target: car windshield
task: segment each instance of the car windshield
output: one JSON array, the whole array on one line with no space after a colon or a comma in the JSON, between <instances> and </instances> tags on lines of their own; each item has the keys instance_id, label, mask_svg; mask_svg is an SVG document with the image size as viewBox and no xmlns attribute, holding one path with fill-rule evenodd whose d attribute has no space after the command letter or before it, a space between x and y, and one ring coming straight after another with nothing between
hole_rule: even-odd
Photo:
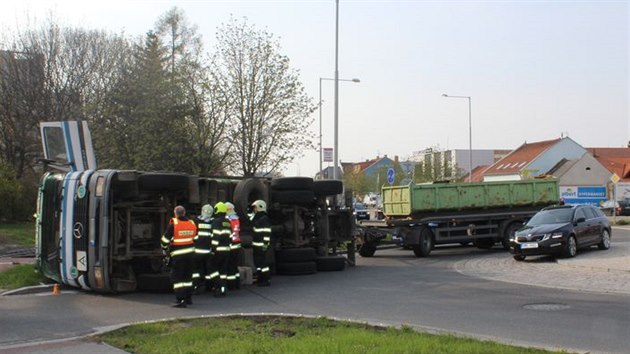
<instances>
[{"instance_id":1,"label":"car windshield","mask_svg":"<svg viewBox=\"0 0 630 354\"><path fill-rule=\"evenodd\" d=\"M545 210L541 211L536 214L528 221L527 226L534 226L546 224L565 223L571 222L572 219L573 209L569 208L560 208L558 209L553 209Z\"/></svg>"},{"instance_id":2,"label":"car windshield","mask_svg":"<svg viewBox=\"0 0 630 354\"><path fill-rule=\"evenodd\" d=\"M357 210L364 210L367 208L363 205L365 204L359 203L355 203L354 205L354 209Z\"/></svg>"}]
</instances>

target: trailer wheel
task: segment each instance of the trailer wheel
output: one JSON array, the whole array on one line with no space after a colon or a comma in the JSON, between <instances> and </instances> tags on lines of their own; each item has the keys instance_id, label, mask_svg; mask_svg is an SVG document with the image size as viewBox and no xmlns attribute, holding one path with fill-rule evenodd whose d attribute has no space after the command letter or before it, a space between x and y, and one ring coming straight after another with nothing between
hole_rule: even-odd
<instances>
[{"instance_id":1,"label":"trailer wheel","mask_svg":"<svg viewBox=\"0 0 630 354\"><path fill-rule=\"evenodd\" d=\"M505 250L509 250L510 244L510 237L514 235L515 232L523 226L523 223L519 221L515 221L506 225L503 229L502 235L501 242L502 245Z\"/></svg>"},{"instance_id":2,"label":"trailer wheel","mask_svg":"<svg viewBox=\"0 0 630 354\"><path fill-rule=\"evenodd\" d=\"M154 191L160 190L167 191L172 191L187 190L189 183L189 176L184 174L170 173L146 173L138 177L138 183L140 188L145 190Z\"/></svg>"},{"instance_id":3,"label":"trailer wheel","mask_svg":"<svg viewBox=\"0 0 630 354\"><path fill-rule=\"evenodd\" d=\"M360 255L363 257L372 257L375 253L376 249L376 245L375 245L368 243L363 243L358 250Z\"/></svg>"},{"instance_id":4,"label":"trailer wheel","mask_svg":"<svg viewBox=\"0 0 630 354\"><path fill-rule=\"evenodd\" d=\"M422 227L420 231L419 242L418 244L413 245L413 252L416 257L425 257L429 255L433 247L433 233L430 229L426 227Z\"/></svg>"},{"instance_id":5,"label":"trailer wheel","mask_svg":"<svg viewBox=\"0 0 630 354\"><path fill-rule=\"evenodd\" d=\"M280 275L304 275L313 274L317 272L317 265L315 261L309 261L307 262L300 262L280 263L276 263L276 273Z\"/></svg>"},{"instance_id":6,"label":"trailer wheel","mask_svg":"<svg viewBox=\"0 0 630 354\"><path fill-rule=\"evenodd\" d=\"M342 256L327 256L325 257L320 257L316 258L317 271L341 271L345 269L345 265L346 259Z\"/></svg>"},{"instance_id":7,"label":"trailer wheel","mask_svg":"<svg viewBox=\"0 0 630 354\"><path fill-rule=\"evenodd\" d=\"M338 180L314 180L313 183L313 190L316 196L328 196L341 194L343 191L343 185L342 181Z\"/></svg>"},{"instance_id":8,"label":"trailer wheel","mask_svg":"<svg viewBox=\"0 0 630 354\"><path fill-rule=\"evenodd\" d=\"M308 247L303 248L281 249L276 251L276 258L277 262L281 263L302 262L314 261L317 257L315 249Z\"/></svg>"},{"instance_id":9,"label":"trailer wheel","mask_svg":"<svg viewBox=\"0 0 630 354\"><path fill-rule=\"evenodd\" d=\"M313 179L309 177L283 177L279 178L272 179L270 185L272 190L313 190Z\"/></svg>"}]
</instances>

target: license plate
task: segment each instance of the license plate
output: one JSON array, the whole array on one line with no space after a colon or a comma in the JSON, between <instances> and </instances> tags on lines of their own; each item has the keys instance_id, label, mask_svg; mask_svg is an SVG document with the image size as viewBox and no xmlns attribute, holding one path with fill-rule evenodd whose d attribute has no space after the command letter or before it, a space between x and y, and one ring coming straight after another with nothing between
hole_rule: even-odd
<instances>
[{"instance_id":1,"label":"license plate","mask_svg":"<svg viewBox=\"0 0 630 354\"><path fill-rule=\"evenodd\" d=\"M527 242L529 243L525 243L521 244L521 249L531 249L538 248L538 243L534 242Z\"/></svg>"}]
</instances>

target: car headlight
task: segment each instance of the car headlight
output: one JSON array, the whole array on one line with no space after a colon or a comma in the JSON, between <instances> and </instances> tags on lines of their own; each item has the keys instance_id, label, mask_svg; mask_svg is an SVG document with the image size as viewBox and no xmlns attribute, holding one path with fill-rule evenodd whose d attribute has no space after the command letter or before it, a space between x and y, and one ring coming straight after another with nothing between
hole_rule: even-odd
<instances>
[{"instance_id":1,"label":"car headlight","mask_svg":"<svg viewBox=\"0 0 630 354\"><path fill-rule=\"evenodd\" d=\"M562 232L552 232L554 233L550 233L544 234L544 236L542 240L543 241L547 240L551 238L553 239L562 238L563 234Z\"/></svg>"}]
</instances>

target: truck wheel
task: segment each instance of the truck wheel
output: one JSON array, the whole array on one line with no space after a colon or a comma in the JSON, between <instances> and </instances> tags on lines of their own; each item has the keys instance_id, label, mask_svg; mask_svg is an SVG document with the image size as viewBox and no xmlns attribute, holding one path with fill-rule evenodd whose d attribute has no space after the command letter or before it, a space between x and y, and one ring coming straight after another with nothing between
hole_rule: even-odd
<instances>
[{"instance_id":1,"label":"truck wheel","mask_svg":"<svg viewBox=\"0 0 630 354\"><path fill-rule=\"evenodd\" d=\"M259 199L267 201L268 199L268 192L266 187L260 179L254 178L248 178L238 182L234 190L233 201L237 213L241 221L245 220L249 220L247 216L247 211L251 203Z\"/></svg>"},{"instance_id":2,"label":"truck wheel","mask_svg":"<svg viewBox=\"0 0 630 354\"><path fill-rule=\"evenodd\" d=\"M521 255L513 255L513 259L517 261L524 261L526 257L527 256Z\"/></svg>"},{"instance_id":3,"label":"truck wheel","mask_svg":"<svg viewBox=\"0 0 630 354\"><path fill-rule=\"evenodd\" d=\"M184 174L170 173L146 173L138 176L138 183L140 188L144 190L155 191L161 190L162 191L172 191L187 190L189 183L189 176Z\"/></svg>"},{"instance_id":4,"label":"truck wheel","mask_svg":"<svg viewBox=\"0 0 630 354\"><path fill-rule=\"evenodd\" d=\"M276 263L276 273L280 275L304 275L313 274L317 272L317 265L315 261L309 261L307 262L302 262L280 263Z\"/></svg>"},{"instance_id":5,"label":"truck wheel","mask_svg":"<svg viewBox=\"0 0 630 354\"><path fill-rule=\"evenodd\" d=\"M276 258L277 262L282 263L301 262L314 261L317 257L315 249L308 247L303 248L281 249L276 251Z\"/></svg>"},{"instance_id":6,"label":"truck wheel","mask_svg":"<svg viewBox=\"0 0 630 354\"><path fill-rule=\"evenodd\" d=\"M345 269L345 257L341 256L327 256L325 257L318 257L316 260L317 267L317 271L341 271Z\"/></svg>"},{"instance_id":7,"label":"truck wheel","mask_svg":"<svg viewBox=\"0 0 630 354\"><path fill-rule=\"evenodd\" d=\"M343 191L343 185L342 181L338 180L314 180L313 183L313 190L316 196L328 196L341 194Z\"/></svg>"},{"instance_id":8,"label":"truck wheel","mask_svg":"<svg viewBox=\"0 0 630 354\"><path fill-rule=\"evenodd\" d=\"M420 232L419 239L419 243L412 246L413 252L416 257L425 257L429 255L433 247L433 233L428 227L423 227Z\"/></svg>"},{"instance_id":9,"label":"truck wheel","mask_svg":"<svg viewBox=\"0 0 630 354\"><path fill-rule=\"evenodd\" d=\"M282 204L295 204L304 205L311 204L315 202L315 193L311 190L272 190L271 194L271 198L272 202Z\"/></svg>"},{"instance_id":10,"label":"truck wheel","mask_svg":"<svg viewBox=\"0 0 630 354\"><path fill-rule=\"evenodd\" d=\"M367 243L365 243L361 245L358 251L359 251L359 254L363 257L372 257L375 253L376 249L376 245L371 244Z\"/></svg>"},{"instance_id":11,"label":"truck wheel","mask_svg":"<svg viewBox=\"0 0 630 354\"><path fill-rule=\"evenodd\" d=\"M506 225L503 229L502 235L501 242L502 245L505 250L509 250L510 245L510 241L509 240L515 233L515 232L523 226L523 223L519 221L515 221Z\"/></svg>"},{"instance_id":12,"label":"truck wheel","mask_svg":"<svg viewBox=\"0 0 630 354\"><path fill-rule=\"evenodd\" d=\"M272 179L270 185L272 190L313 190L313 179L309 177L284 177Z\"/></svg>"}]
</instances>

